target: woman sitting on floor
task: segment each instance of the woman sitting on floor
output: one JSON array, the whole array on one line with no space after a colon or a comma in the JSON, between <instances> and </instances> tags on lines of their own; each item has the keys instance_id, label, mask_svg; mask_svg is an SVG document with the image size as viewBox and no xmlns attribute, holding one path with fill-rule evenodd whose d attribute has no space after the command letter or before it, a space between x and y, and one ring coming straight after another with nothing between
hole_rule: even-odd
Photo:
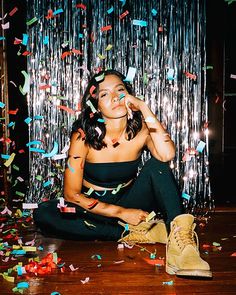
<instances>
[{"instance_id":1,"label":"woman sitting on floor","mask_svg":"<svg viewBox=\"0 0 236 295\"><path fill-rule=\"evenodd\" d=\"M43 234L65 239L82 240L111 240L130 243L154 243L158 242L167 244L166 271L170 274L175 274L183 276L195 276L208 277L212 276L209 265L200 257L198 249L194 239L194 217L189 214L185 214L177 184L168 162L175 157L175 146L167 132L145 102L134 96L131 86L122 74L114 70L108 70L96 74L89 83L82 100L82 110L78 118L73 125L67 164L64 176L64 197L67 208L74 209L75 213L67 213L59 208L57 198L41 203L34 212L34 219L36 224L41 230ZM145 162L140 172L139 170L142 152L146 149L151 152L151 158ZM152 211L161 213L164 220L147 221Z\"/></svg>"}]
</instances>

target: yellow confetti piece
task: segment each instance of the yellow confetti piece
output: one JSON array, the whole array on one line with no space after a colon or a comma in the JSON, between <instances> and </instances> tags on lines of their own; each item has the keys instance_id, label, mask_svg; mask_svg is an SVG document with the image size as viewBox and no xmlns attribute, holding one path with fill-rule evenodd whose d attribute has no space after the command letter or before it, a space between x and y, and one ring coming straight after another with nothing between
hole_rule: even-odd
<instances>
[{"instance_id":1,"label":"yellow confetti piece","mask_svg":"<svg viewBox=\"0 0 236 295\"><path fill-rule=\"evenodd\" d=\"M3 164L7 167L9 167L14 159L14 158L16 155L17 154L13 153L9 156L11 157Z\"/></svg>"},{"instance_id":2,"label":"yellow confetti piece","mask_svg":"<svg viewBox=\"0 0 236 295\"><path fill-rule=\"evenodd\" d=\"M98 57L101 59L105 59L107 57L101 54L98 54Z\"/></svg>"},{"instance_id":3,"label":"yellow confetti piece","mask_svg":"<svg viewBox=\"0 0 236 295\"><path fill-rule=\"evenodd\" d=\"M6 281L11 282L13 283L15 279L14 277L11 277L5 274L0 273L1 276L2 274L2 276Z\"/></svg>"},{"instance_id":4,"label":"yellow confetti piece","mask_svg":"<svg viewBox=\"0 0 236 295\"><path fill-rule=\"evenodd\" d=\"M108 51L112 49L113 45L109 44L108 45L105 50Z\"/></svg>"},{"instance_id":5,"label":"yellow confetti piece","mask_svg":"<svg viewBox=\"0 0 236 295\"><path fill-rule=\"evenodd\" d=\"M13 245L12 248L14 250L21 249L21 246L19 245Z\"/></svg>"},{"instance_id":6,"label":"yellow confetti piece","mask_svg":"<svg viewBox=\"0 0 236 295\"><path fill-rule=\"evenodd\" d=\"M150 221L152 219L156 216L156 214L153 210L146 218L146 222Z\"/></svg>"},{"instance_id":7,"label":"yellow confetti piece","mask_svg":"<svg viewBox=\"0 0 236 295\"><path fill-rule=\"evenodd\" d=\"M27 252L34 252L38 249L36 247L32 246L24 246L21 248Z\"/></svg>"}]
</instances>

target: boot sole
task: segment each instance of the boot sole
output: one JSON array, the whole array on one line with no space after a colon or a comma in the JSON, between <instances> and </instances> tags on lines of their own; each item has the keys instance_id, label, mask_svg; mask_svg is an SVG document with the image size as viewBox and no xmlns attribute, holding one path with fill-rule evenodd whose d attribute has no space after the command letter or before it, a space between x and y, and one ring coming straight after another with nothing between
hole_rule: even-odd
<instances>
[{"instance_id":1,"label":"boot sole","mask_svg":"<svg viewBox=\"0 0 236 295\"><path fill-rule=\"evenodd\" d=\"M212 272L209 270L194 269L194 270L189 269L185 270L179 270L179 269L175 267L170 265L166 265L166 272L171 275L181 276L188 277L199 277L212 278Z\"/></svg>"}]
</instances>

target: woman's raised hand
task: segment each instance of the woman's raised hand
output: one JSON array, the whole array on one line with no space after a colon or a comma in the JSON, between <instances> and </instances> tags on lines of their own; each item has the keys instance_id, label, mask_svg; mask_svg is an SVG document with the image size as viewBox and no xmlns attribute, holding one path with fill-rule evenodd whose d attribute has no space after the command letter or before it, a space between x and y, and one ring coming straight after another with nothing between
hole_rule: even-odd
<instances>
[{"instance_id":1,"label":"woman's raised hand","mask_svg":"<svg viewBox=\"0 0 236 295\"><path fill-rule=\"evenodd\" d=\"M141 110L141 106L145 103L144 101L136 97L129 94L126 94L124 98L126 107L132 110L133 111L139 111Z\"/></svg>"},{"instance_id":2,"label":"woman's raised hand","mask_svg":"<svg viewBox=\"0 0 236 295\"><path fill-rule=\"evenodd\" d=\"M123 208L119 217L121 219L127 223L133 225L138 225L141 221L145 221L147 216L149 215L149 213L140 209L127 208Z\"/></svg>"}]
</instances>

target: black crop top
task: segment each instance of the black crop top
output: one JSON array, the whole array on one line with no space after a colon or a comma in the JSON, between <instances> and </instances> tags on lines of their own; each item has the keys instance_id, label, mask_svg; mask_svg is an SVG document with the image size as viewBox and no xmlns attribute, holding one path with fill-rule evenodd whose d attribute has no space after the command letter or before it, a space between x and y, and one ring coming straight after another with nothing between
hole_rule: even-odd
<instances>
[{"instance_id":1,"label":"black crop top","mask_svg":"<svg viewBox=\"0 0 236 295\"><path fill-rule=\"evenodd\" d=\"M89 182L95 185L103 187L111 188L116 187L120 184L126 183L130 180L136 177L141 159L141 156L137 159L132 161L118 162L99 163L95 163L85 162L84 167L84 179Z\"/></svg>"}]
</instances>

